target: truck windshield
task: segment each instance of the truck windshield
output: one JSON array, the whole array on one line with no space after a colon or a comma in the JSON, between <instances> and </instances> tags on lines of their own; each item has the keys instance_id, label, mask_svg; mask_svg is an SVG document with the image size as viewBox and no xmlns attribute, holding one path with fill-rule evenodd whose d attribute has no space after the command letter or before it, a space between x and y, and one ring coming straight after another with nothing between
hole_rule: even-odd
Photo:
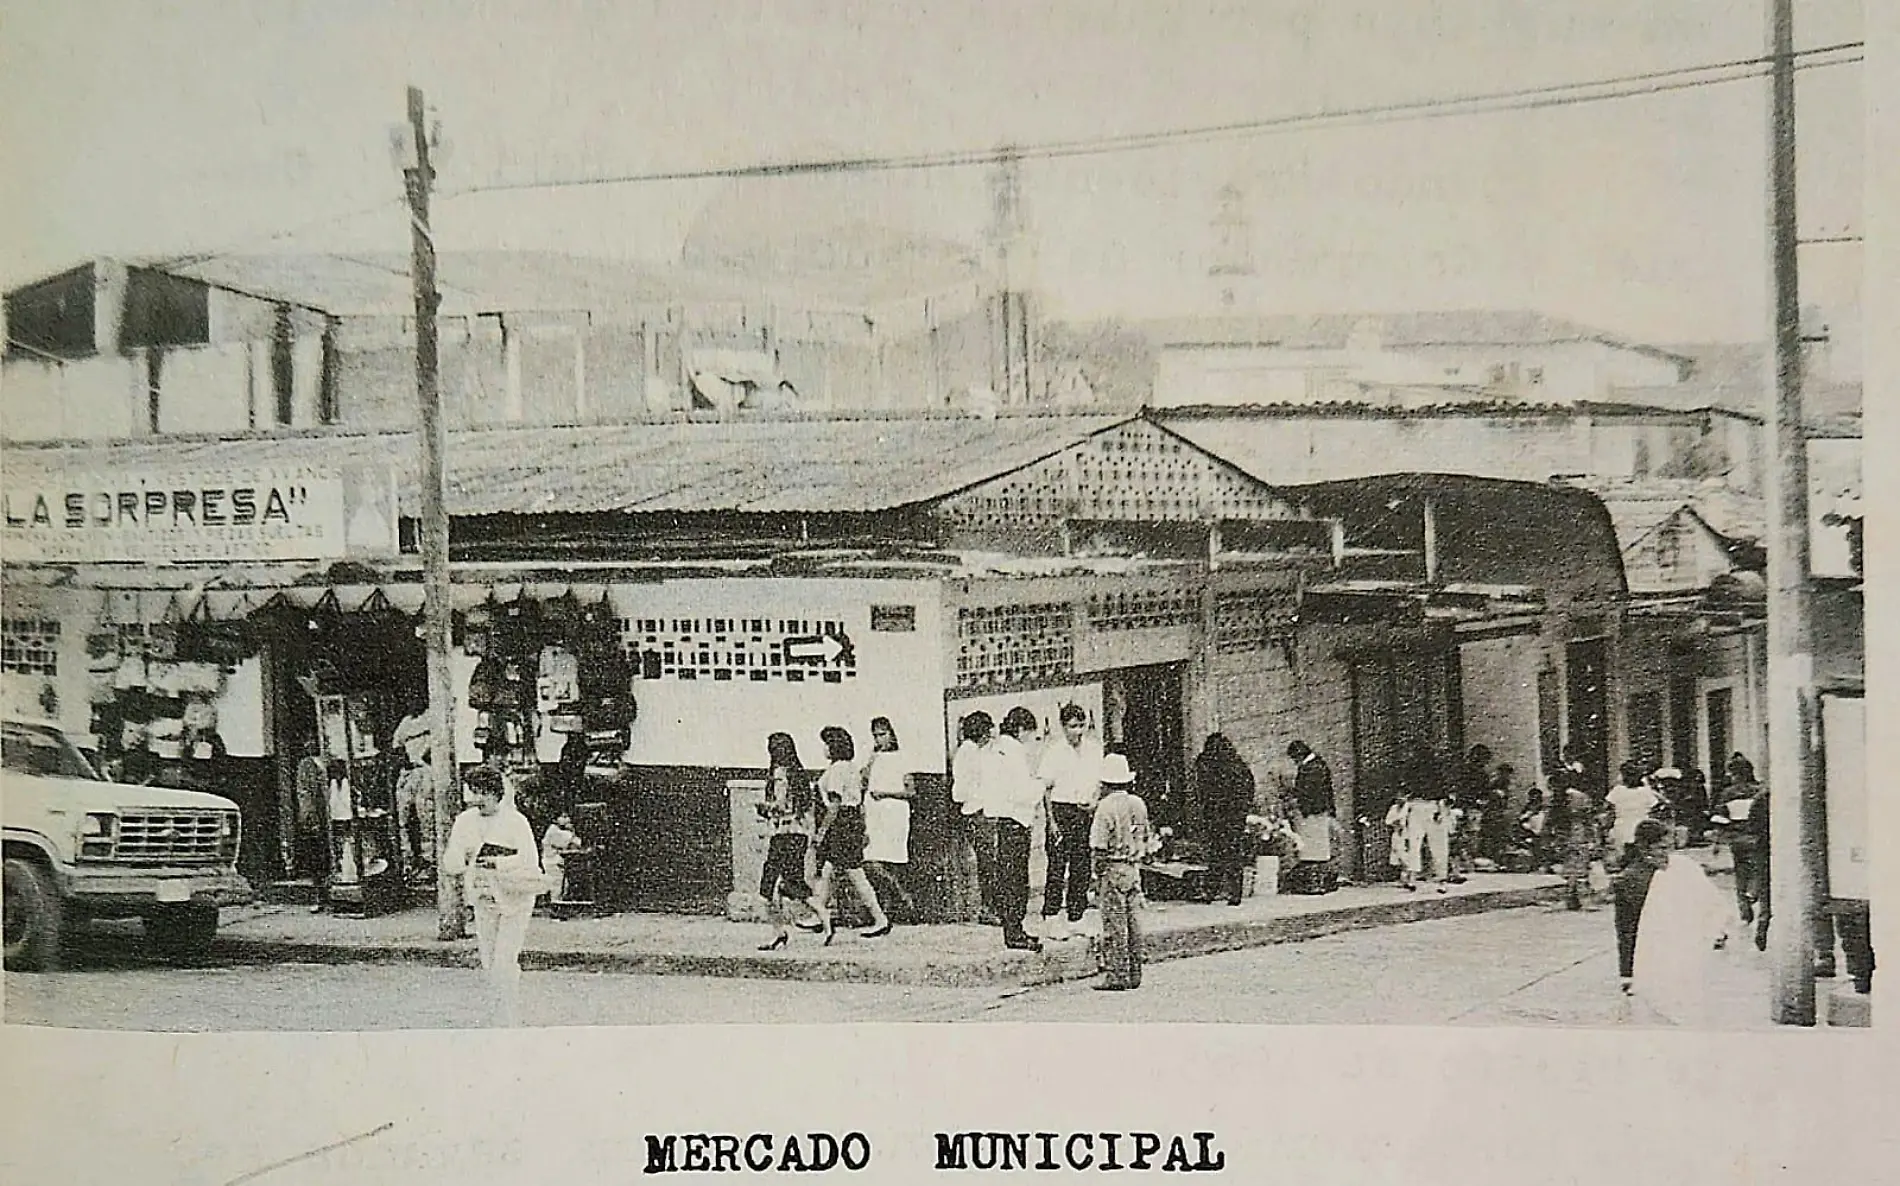
<instances>
[{"instance_id":1,"label":"truck windshield","mask_svg":"<svg viewBox=\"0 0 1900 1186\"><path fill-rule=\"evenodd\" d=\"M100 781L100 777L78 750L57 730L19 722L0 722L0 762L6 771L39 776Z\"/></svg>"}]
</instances>

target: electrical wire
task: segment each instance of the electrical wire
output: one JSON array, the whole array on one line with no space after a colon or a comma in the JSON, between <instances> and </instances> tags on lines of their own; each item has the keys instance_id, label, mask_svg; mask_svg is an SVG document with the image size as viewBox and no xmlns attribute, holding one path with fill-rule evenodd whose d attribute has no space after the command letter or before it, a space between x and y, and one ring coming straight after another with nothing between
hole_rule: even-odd
<instances>
[{"instance_id":1,"label":"electrical wire","mask_svg":"<svg viewBox=\"0 0 1900 1186\"><path fill-rule=\"evenodd\" d=\"M574 178L491 182L441 192L444 199L490 193L621 185L856 173L915 171L992 165L1005 161L1046 160L1103 155L1319 128L1333 128L1545 109L1666 93L1766 76L1774 58L1755 57L1595 80L1286 115L1216 125L1002 147L904 155L836 157ZM1855 40L1796 51L1796 69L1815 69L1862 62L1864 43Z\"/></svg>"}]
</instances>

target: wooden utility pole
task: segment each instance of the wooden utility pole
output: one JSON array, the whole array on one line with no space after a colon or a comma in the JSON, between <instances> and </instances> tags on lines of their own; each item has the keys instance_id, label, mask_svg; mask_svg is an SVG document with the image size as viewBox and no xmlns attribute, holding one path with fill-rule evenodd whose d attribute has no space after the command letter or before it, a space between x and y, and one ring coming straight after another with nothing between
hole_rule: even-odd
<instances>
[{"instance_id":1,"label":"wooden utility pole","mask_svg":"<svg viewBox=\"0 0 1900 1186\"><path fill-rule=\"evenodd\" d=\"M1819 707L1815 693L1809 587L1810 553L1806 440L1802 391L1802 350L1797 262L1795 85L1792 0L1769 0L1768 55L1771 59L1769 230L1772 300L1773 381L1766 423L1772 436L1767 487L1770 520L1767 533L1768 632L1767 677L1771 932L1773 979L1772 1020L1778 1024L1811 1026L1815 1023L1814 932L1821 903L1824 856L1819 850L1825 798L1815 747Z\"/></svg>"},{"instance_id":2,"label":"wooden utility pole","mask_svg":"<svg viewBox=\"0 0 1900 1186\"><path fill-rule=\"evenodd\" d=\"M450 600L449 537L445 474L446 433L441 408L438 365L436 254L430 227L430 198L434 177L424 94L418 87L407 90L407 117L413 156L403 169L412 231L412 269L416 330L416 378L419 409L421 510L419 540L424 570L424 629L429 697L430 751L435 807L436 853L443 854L459 800L449 661L452 605ZM437 860L438 939L449 940L467 936L459 883Z\"/></svg>"}]
</instances>

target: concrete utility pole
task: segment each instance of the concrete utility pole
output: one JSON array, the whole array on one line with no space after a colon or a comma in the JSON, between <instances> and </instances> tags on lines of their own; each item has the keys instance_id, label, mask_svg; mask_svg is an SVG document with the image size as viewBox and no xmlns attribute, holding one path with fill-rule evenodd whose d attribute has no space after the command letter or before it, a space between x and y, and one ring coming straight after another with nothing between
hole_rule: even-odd
<instances>
[{"instance_id":1,"label":"concrete utility pole","mask_svg":"<svg viewBox=\"0 0 1900 1186\"><path fill-rule=\"evenodd\" d=\"M438 367L436 254L429 223L430 196L434 178L424 96L420 88L409 87L406 95L411 157L403 172L412 228L412 270L416 327L416 375L419 410L421 510L419 540L424 569L424 628L429 696L430 749L435 805L436 853L444 853L458 803L449 655L451 632L449 537L445 474L446 433L441 408ZM442 868L438 858L438 938L446 941L467 936L459 882Z\"/></svg>"},{"instance_id":2,"label":"concrete utility pole","mask_svg":"<svg viewBox=\"0 0 1900 1186\"><path fill-rule=\"evenodd\" d=\"M1769 213L1774 382L1766 422L1772 435L1767 487L1770 520L1767 534L1768 632L1767 679L1771 926L1774 1023L1806 1026L1815 1024L1814 935L1823 889L1824 855L1819 851L1825 796L1814 746L1819 714L1814 682L1809 584L1808 470L1802 392L1802 350L1797 263L1795 86L1792 0L1769 0L1768 53L1772 60L1769 142Z\"/></svg>"}]
</instances>

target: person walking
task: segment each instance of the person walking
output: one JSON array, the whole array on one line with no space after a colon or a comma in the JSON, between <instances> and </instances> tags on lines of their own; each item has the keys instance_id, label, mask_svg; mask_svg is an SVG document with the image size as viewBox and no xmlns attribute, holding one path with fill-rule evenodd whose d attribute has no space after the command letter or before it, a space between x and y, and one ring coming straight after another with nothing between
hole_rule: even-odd
<instances>
[{"instance_id":1,"label":"person walking","mask_svg":"<svg viewBox=\"0 0 1900 1186\"><path fill-rule=\"evenodd\" d=\"M1668 863L1670 852L1666 830L1656 821L1646 820L1639 823L1634 830L1631 857L1612 879L1611 886L1614 928L1617 941L1619 982L1623 992L1628 995L1632 990L1637 941L1641 916L1653 877Z\"/></svg>"},{"instance_id":2,"label":"person walking","mask_svg":"<svg viewBox=\"0 0 1900 1186\"><path fill-rule=\"evenodd\" d=\"M1210 732L1195 762L1195 786L1200 798L1214 892L1234 907L1242 904L1245 872L1253 857L1248 818L1253 809L1256 784L1253 774L1228 738L1222 732Z\"/></svg>"},{"instance_id":3,"label":"person walking","mask_svg":"<svg viewBox=\"0 0 1900 1186\"><path fill-rule=\"evenodd\" d=\"M1659 851L1660 866L1651 880L1638 922L1631 994L1666 1021L1684 1027L1703 1027L1710 1022L1708 991L1715 974L1714 961L1726 944L1730 914L1720 894L1697 859L1683 852Z\"/></svg>"},{"instance_id":4,"label":"person walking","mask_svg":"<svg viewBox=\"0 0 1900 1186\"><path fill-rule=\"evenodd\" d=\"M1402 853L1401 888L1414 891L1419 880L1428 870L1439 894L1446 893L1450 869L1451 810L1448 801L1449 791L1435 756L1427 747L1417 747L1401 776L1402 824L1405 839Z\"/></svg>"},{"instance_id":5,"label":"person walking","mask_svg":"<svg viewBox=\"0 0 1900 1186\"><path fill-rule=\"evenodd\" d=\"M963 716L959 726L960 742L953 756L951 796L955 810L954 823L963 846L970 852L979 888L979 924L991 926L1001 925L996 903L995 826L985 809L991 781L992 747L995 740L995 725L989 713L979 710Z\"/></svg>"},{"instance_id":6,"label":"person walking","mask_svg":"<svg viewBox=\"0 0 1900 1186\"><path fill-rule=\"evenodd\" d=\"M443 871L463 879L465 899L474 911L479 957L490 996L493 1019L503 1027L519 1025L520 955L536 899L546 886L530 824L512 803L502 772L487 765L470 770L462 780L471 804L456 818L441 859Z\"/></svg>"},{"instance_id":7,"label":"person walking","mask_svg":"<svg viewBox=\"0 0 1900 1186\"><path fill-rule=\"evenodd\" d=\"M814 822L814 794L811 777L801 761L791 734L776 731L768 736L768 776L765 796L759 807L759 814L771 829L760 887L775 936L759 948L765 952L785 947L789 939L787 900L801 903L810 922L798 921L800 929L825 932L828 919L814 906L813 892L806 879L806 863Z\"/></svg>"},{"instance_id":8,"label":"person walking","mask_svg":"<svg viewBox=\"0 0 1900 1186\"><path fill-rule=\"evenodd\" d=\"M878 938L888 935L893 927L863 868L867 840L864 810L864 771L854 763L855 745L848 731L838 726L827 726L819 733L830 763L818 780L818 794L825 813L816 837L819 871L813 899L824 931L824 943L829 946L834 936L831 908L833 891L839 875L843 875L872 916L872 926L860 932L862 938Z\"/></svg>"},{"instance_id":9,"label":"person walking","mask_svg":"<svg viewBox=\"0 0 1900 1186\"><path fill-rule=\"evenodd\" d=\"M1289 878L1293 892L1304 894L1331 893L1335 886L1332 864L1333 835L1337 827L1335 795L1330 767L1304 740L1294 740L1287 747L1286 754L1296 765L1293 793L1296 832L1300 847L1299 861Z\"/></svg>"},{"instance_id":10,"label":"person walking","mask_svg":"<svg viewBox=\"0 0 1900 1186\"><path fill-rule=\"evenodd\" d=\"M1482 851L1481 837L1485 816L1491 797L1491 751L1480 743L1471 747L1457 775L1456 785L1452 788L1451 803L1454 814L1452 840L1452 882L1462 882L1476 868L1475 863Z\"/></svg>"},{"instance_id":11,"label":"person walking","mask_svg":"<svg viewBox=\"0 0 1900 1186\"><path fill-rule=\"evenodd\" d=\"M1744 925L1755 924L1757 950L1765 950L1768 927L1767 879L1769 834L1769 809L1765 785L1757 781L1752 763L1738 751L1727 761L1728 784L1724 792L1724 805L1718 817L1725 822L1724 834L1731 850L1737 914Z\"/></svg>"},{"instance_id":12,"label":"person walking","mask_svg":"<svg viewBox=\"0 0 1900 1186\"><path fill-rule=\"evenodd\" d=\"M899 872L908 867L912 801L915 796L911 770L901 753L894 727L887 717L879 716L870 721L873 751L865 765L865 820L867 837L864 868L879 893L900 904L907 923L918 918L917 906Z\"/></svg>"},{"instance_id":13,"label":"person walking","mask_svg":"<svg viewBox=\"0 0 1900 1186\"><path fill-rule=\"evenodd\" d=\"M1601 845L1597 805L1587 789L1585 766L1579 753L1568 746L1562 752L1562 767L1550 776L1550 790L1545 827L1559 855L1566 886L1565 908L1576 912L1584 909L1586 898L1592 896L1588 882L1591 863L1598 859Z\"/></svg>"},{"instance_id":14,"label":"person walking","mask_svg":"<svg viewBox=\"0 0 1900 1186\"><path fill-rule=\"evenodd\" d=\"M1101 793L1100 779L1104 754L1100 742L1088 732L1088 713L1080 706L1070 702L1059 711L1062 738L1045 748L1036 772L1046 791L1051 828L1047 870L1042 906L1045 938L1063 938L1081 923L1087 908L1091 874L1090 835L1093 809Z\"/></svg>"},{"instance_id":15,"label":"person walking","mask_svg":"<svg viewBox=\"0 0 1900 1186\"><path fill-rule=\"evenodd\" d=\"M988 789L986 811L993 815L996 828L996 905L1004 933L1006 948L1041 952L1042 944L1024 930L1029 894L1029 862L1032 832L1043 801L1042 786L1031 768L1028 746L1040 728L1034 712L1019 705L1004 715L1001 737L994 743L993 783Z\"/></svg>"},{"instance_id":16,"label":"person walking","mask_svg":"<svg viewBox=\"0 0 1900 1186\"><path fill-rule=\"evenodd\" d=\"M1621 764L1619 783L1608 792L1606 799L1611 816L1607 844L1608 860L1619 865L1628 859L1630 847L1634 844L1637 824L1653 817L1663 800L1647 779L1642 763L1632 760Z\"/></svg>"},{"instance_id":17,"label":"person walking","mask_svg":"<svg viewBox=\"0 0 1900 1186\"><path fill-rule=\"evenodd\" d=\"M1132 792L1136 778L1123 754L1106 754L1100 773L1104 793L1093 814L1089 839L1098 900L1102 917L1101 960L1103 978L1092 987L1105 991L1124 991L1140 987L1143 955L1138 912L1141 894L1141 864L1156 849L1144 801Z\"/></svg>"}]
</instances>

